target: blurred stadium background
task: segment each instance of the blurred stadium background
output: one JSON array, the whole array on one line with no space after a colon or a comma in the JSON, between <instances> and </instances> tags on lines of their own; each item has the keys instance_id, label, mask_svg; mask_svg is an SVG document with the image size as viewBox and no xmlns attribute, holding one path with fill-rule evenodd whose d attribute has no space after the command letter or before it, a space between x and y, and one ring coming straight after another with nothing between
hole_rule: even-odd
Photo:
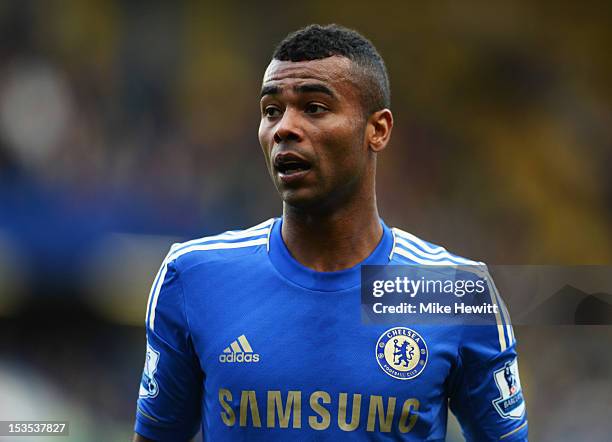
<instances>
[{"instance_id":1,"label":"blurred stadium background","mask_svg":"<svg viewBox=\"0 0 612 442\"><path fill-rule=\"evenodd\" d=\"M494 264L612 264L612 4L601 2L432 2L336 3L318 0L273 6L224 2L116 2L96 0L36 1L17 0L0 2L0 419L70 419L73 441L129 441L144 353L144 311L150 283L171 242L251 225L280 213L281 204L267 175L257 140L259 82L274 46L288 32L311 22L336 22L362 31L381 51L390 72L396 125L391 146L379 159L379 207L385 220L457 252ZM532 441L609 441L612 433L612 326L516 326ZM448 441L461 440L453 423Z\"/></svg>"}]
</instances>

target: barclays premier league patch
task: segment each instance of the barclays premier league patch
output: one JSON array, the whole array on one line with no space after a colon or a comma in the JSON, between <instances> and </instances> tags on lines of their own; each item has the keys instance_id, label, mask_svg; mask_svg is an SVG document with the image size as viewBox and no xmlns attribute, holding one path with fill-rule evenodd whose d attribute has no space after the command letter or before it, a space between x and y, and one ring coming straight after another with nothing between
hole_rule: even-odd
<instances>
[{"instance_id":1,"label":"barclays premier league patch","mask_svg":"<svg viewBox=\"0 0 612 442\"><path fill-rule=\"evenodd\" d=\"M160 356L160 353L154 349L147 343L146 356L145 364L141 381L139 392L139 398L153 398L157 396L159 390L155 375Z\"/></svg>"},{"instance_id":2,"label":"barclays premier league patch","mask_svg":"<svg viewBox=\"0 0 612 442\"><path fill-rule=\"evenodd\" d=\"M516 357L513 361L505 363L503 367L494 372L494 379L501 396L492 402L496 410L502 417L510 419L521 419L525 412L525 404L523 398L519 376L517 360Z\"/></svg>"},{"instance_id":3,"label":"barclays premier league patch","mask_svg":"<svg viewBox=\"0 0 612 442\"><path fill-rule=\"evenodd\" d=\"M411 329L403 327L395 327L384 332L380 337L376 345L376 358L379 365L386 374L394 378L402 380L408 380L417 377L424 369L426 365L428 357L428 351L427 346L423 338L418 333Z\"/></svg>"}]
</instances>

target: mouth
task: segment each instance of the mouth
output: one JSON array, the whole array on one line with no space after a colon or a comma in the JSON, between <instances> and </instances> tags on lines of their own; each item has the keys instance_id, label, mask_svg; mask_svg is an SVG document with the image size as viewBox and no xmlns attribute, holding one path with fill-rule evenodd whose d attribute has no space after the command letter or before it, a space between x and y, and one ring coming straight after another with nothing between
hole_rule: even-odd
<instances>
[{"instance_id":1,"label":"mouth","mask_svg":"<svg viewBox=\"0 0 612 442\"><path fill-rule=\"evenodd\" d=\"M296 178L303 176L311 169L311 163L296 154L290 153L278 153L274 159L274 170L279 173L280 177L285 181L289 178L295 177Z\"/></svg>"}]
</instances>

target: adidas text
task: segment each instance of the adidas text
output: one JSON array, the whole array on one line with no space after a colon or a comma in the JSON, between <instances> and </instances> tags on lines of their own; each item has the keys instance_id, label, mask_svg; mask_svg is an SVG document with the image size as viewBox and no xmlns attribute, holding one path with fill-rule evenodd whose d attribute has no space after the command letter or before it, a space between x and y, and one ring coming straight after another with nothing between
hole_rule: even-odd
<instances>
[{"instance_id":1,"label":"adidas text","mask_svg":"<svg viewBox=\"0 0 612 442\"><path fill-rule=\"evenodd\" d=\"M244 362L250 363L251 362L259 362L260 355L256 353L231 353L229 354L223 354L219 355L219 360L221 363Z\"/></svg>"}]
</instances>

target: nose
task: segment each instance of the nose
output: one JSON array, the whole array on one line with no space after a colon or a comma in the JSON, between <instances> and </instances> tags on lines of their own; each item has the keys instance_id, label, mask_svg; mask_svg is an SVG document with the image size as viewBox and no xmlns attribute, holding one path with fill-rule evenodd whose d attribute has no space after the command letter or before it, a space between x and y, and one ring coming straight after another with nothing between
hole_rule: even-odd
<instances>
[{"instance_id":1,"label":"nose","mask_svg":"<svg viewBox=\"0 0 612 442\"><path fill-rule=\"evenodd\" d=\"M274 142L278 144L284 141L300 141L302 137L299 119L299 113L289 108L286 109L276 127L274 134Z\"/></svg>"}]
</instances>

